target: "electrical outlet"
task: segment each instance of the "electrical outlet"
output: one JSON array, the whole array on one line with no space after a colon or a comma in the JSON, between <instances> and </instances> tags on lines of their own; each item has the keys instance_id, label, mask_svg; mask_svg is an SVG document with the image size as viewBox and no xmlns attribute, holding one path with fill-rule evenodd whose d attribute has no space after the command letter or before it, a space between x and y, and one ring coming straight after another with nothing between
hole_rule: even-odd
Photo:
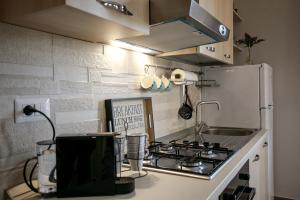
<instances>
[{"instance_id":1,"label":"electrical outlet","mask_svg":"<svg viewBox=\"0 0 300 200\"><path fill-rule=\"evenodd\" d=\"M34 121L47 120L39 113L33 113L32 115L28 116L23 113L23 109L28 105L30 105L35 108L46 114L49 118L50 116L50 100L47 98L17 98L19 99L15 99L15 122L18 123L30 122Z\"/></svg>"}]
</instances>

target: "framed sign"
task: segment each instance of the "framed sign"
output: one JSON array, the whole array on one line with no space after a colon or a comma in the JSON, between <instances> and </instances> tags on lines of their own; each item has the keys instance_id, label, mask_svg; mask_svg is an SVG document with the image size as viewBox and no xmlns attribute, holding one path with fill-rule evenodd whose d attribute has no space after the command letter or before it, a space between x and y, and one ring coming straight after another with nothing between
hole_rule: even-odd
<instances>
[{"instance_id":1,"label":"framed sign","mask_svg":"<svg viewBox=\"0 0 300 200\"><path fill-rule=\"evenodd\" d=\"M145 133L149 136L149 141L152 142L155 140L152 104L152 100L150 96L146 98L112 99L105 100L106 118L106 123L108 131L116 132L124 134L126 133L126 129L128 135L135 133Z\"/></svg>"}]
</instances>

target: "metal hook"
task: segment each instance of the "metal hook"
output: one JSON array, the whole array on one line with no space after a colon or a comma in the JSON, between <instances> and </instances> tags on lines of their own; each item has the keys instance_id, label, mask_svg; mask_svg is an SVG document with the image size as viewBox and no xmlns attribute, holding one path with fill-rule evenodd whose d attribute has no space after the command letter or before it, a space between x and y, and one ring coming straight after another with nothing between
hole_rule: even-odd
<instances>
[{"instance_id":1,"label":"metal hook","mask_svg":"<svg viewBox=\"0 0 300 200\"><path fill-rule=\"evenodd\" d=\"M149 65L145 65L144 70L146 74L149 74L149 70L150 66Z\"/></svg>"},{"instance_id":2,"label":"metal hook","mask_svg":"<svg viewBox=\"0 0 300 200\"><path fill-rule=\"evenodd\" d=\"M169 73L171 76L173 68L171 66L169 69Z\"/></svg>"}]
</instances>

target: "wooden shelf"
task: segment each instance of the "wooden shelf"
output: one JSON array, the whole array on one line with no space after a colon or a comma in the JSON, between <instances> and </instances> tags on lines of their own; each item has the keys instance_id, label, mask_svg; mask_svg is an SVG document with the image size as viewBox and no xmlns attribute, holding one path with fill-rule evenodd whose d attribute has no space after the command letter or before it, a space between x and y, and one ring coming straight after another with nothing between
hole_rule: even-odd
<instances>
[{"instance_id":1,"label":"wooden shelf","mask_svg":"<svg viewBox=\"0 0 300 200\"><path fill-rule=\"evenodd\" d=\"M239 22L243 21L243 19L239 14L239 13L234 10L233 11L233 18L235 22Z\"/></svg>"},{"instance_id":2,"label":"wooden shelf","mask_svg":"<svg viewBox=\"0 0 300 200\"><path fill-rule=\"evenodd\" d=\"M244 50L236 44L233 44L234 50L237 52L242 52Z\"/></svg>"}]
</instances>

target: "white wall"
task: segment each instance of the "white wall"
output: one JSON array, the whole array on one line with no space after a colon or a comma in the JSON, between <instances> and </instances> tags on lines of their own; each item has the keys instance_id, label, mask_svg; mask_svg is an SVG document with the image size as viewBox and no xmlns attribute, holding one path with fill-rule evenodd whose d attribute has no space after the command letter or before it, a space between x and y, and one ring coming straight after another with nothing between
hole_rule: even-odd
<instances>
[{"instance_id":1,"label":"white wall","mask_svg":"<svg viewBox=\"0 0 300 200\"><path fill-rule=\"evenodd\" d=\"M238 27L240 37L245 31L268 40L254 48L254 63L260 63L265 62L273 66L274 72L274 120L275 152L275 192L276 196L291 198L296 199L300 199L300 155L300 131L299 127L300 121L300 94L299 90L300 82L300 53L299 49L300 45L300 0L239 0L239 12L244 19ZM246 58L246 54L239 54L236 58L236 64L243 64Z\"/></svg>"},{"instance_id":2,"label":"white wall","mask_svg":"<svg viewBox=\"0 0 300 200\"><path fill-rule=\"evenodd\" d=\"M168 67L180 67L191 70L200 70L198 67L172 62L138 53L108 46L86 42L0 23L0 199L3 199L3 189L10 187L23 181L22 172L24 161L35 154L35 143L40 140L49 139L52 133L47 121L14 124L14 98L26 98L45 97L50 98L51 110L51 116L53 120L58 134L65 133L88 133L100 131L101 123L105 123L104 99L123 98L148 96L152 97L153 105L155 131L157 138L194 125L194 119L188 121L178 118L177 111L181 103L179 86L168 92L146 92L136 86L144 73L144 64L151 64L162 65ZM200 90L194 87L190 89L194 102L200 97ZM168 71L159 69L155 74L159 75Z\"/></svg>"}]
</instances>

